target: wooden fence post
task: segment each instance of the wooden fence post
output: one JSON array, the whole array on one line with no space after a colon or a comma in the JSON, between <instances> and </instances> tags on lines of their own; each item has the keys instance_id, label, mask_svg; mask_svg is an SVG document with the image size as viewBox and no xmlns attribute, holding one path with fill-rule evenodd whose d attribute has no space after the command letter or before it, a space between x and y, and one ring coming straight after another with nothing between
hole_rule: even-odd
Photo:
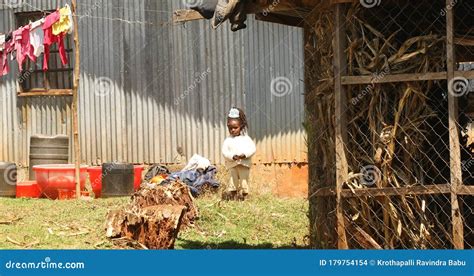
<instances>
[{"instance_id":1,"label":"wooden fence post","mask_svg":"<svg viewBox=\"0 0 474 276\"><path fill-rule=\"evenodd\" d=\"M459 136L457 123L458 121L458 106L457 101L458 99L453 92L453 81L455 77L455 66L454 31L454 8L452 0L446 0L446 14L447 36L447 66L448 76L447 80L448 84L449 129L450 153L451 205L453 245L455 249L464 249L463 221L460 212L458 197L458 192L462 184L462 177L461 160Z\"/></svg>"},{"instance_id":2,"label":"wooden fence post","mask_svg":"<svg viewBox=\"0 0 474 276\"><path fill-rule=\"evenodd\" d=\"M334 62L335 108L335 132L336 138L335 142L336 158L336 210L337 222L338 244L338 249L348 249L348 245L346 235L344 217L342 205L342 199L341 195L343 183L347 181L348 175L348 165L345 150L345 145L347 141L347 122L346 118L347 100L346 90L342 83L341 79L347 70L347 64L345 54L346 43L345 30L345 8L344 4L335 4L334 8L335 18L334 43Z\"/></svg>"},{"instance_id":3,"label":"wooden fence post","mask_svg":"<svg viewBox=\"0 0 474 276\"><path fill-rule=\"evenodd\" d=\"M80 199L81 192L80 185L80 174L81 154L79 138L78 113L78 93L80 73L80 47L78 29L78 21L76 13L77 9L77 0L72 0L72 8L74 28L74 42L75 48L74 69L73 90L72 113L73 137L74 150L75 160L75 168L76 190L76 195L77 199Z\"/></svg>"}]
</instances>

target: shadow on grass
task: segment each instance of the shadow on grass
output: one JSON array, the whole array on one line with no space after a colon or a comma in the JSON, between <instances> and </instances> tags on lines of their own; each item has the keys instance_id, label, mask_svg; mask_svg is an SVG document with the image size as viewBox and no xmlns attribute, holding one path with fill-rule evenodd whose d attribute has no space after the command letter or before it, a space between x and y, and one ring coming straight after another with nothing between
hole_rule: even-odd
<instances>
[{"instance_id":1,"label":"shadow on grass","mask_svg":"<svg viewBox=\"0 0 474 276\"><path fill-rule=\"evenodd\" d=\"M286 245L276 246L270 243L265 243L254 245L238 242L234 240L230 240L221 242L206 242L189 240L183 239L179 239L179 246L185 249L306 249L308 248L298 245Z\"/></svg>"}]
</instances>

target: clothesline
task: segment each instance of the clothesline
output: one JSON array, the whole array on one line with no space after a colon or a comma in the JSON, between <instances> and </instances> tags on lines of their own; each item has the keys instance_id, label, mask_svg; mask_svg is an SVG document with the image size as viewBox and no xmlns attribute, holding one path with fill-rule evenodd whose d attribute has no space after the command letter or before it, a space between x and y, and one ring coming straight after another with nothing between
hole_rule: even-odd
<instances>
[{"instance_id":1,"label":"clothesline","mask_svg":"<svg viewBox=\"0 0 474 276\"><path fill-rule=\"evenodd\" d=\"M89 14L80 14L76 12L75 16L81 19L87 18L100 19L115 21L118 21L129 24L133 24L152 25L152 26L157 25L164 26L168 25L172 25L172 19L165 21L163 21L157 24L152 22L133 20L126 19L118 17L109 17L93 16ZM110 7L113 9L133 10L136 11L146 11L158 13L164 13L173 14L173 11L158 10L150 9L130 9L122 7ZM28 7L36 11L42 12L44 14L49 14L52 12L49 10L43 10L29 3L25 2L21 5L29 6ZM91 7L98 8L102 8L96 4L96 5L81 4L81 6Z\"/></svg>"},{"instance_id":2,"label":"clothesline","mask_svg":"<svg viewBox=\"0 0 474 276\"><path fill-rule=\"evenodd\" d=\"M171 14L174 12L167 10L160 10L150 9L140 8L138 9L121 7L117 7L111 6L113 7L105 7L108 8L117 9L131 11L137 11L141 12L142 11L146 11L158 13L166 13ZM80 6L91 7L100 7L96 5L90 5L82 3L81 2Z\"/></svg>"},{"instance_id":3,"label":"clothesline","mask_svg":"<svg viewBox=\"0 0 474 276\"><path fill-rule=\"evenodd\" d=\"M50 48L53 44L57 44L59 49L60 58L63 65L67 64L68 60L64 44L64 36L68 33L72 33L73 29L73 21L71 9L66 3L65 7L49 13L46 17L21 27L7 35L0 35L0 77L8 74L10 70L9 68L8 55L12 60L16 58L20 71L23 71L23 64L28 59L35 62L40 55L44 54L43 63L43 70L49 70L49 63Z\"/></svg>"},{"instance_id":4,"label":"clothesline","mask_svg":"<svg viewBox=\"0 0 474 276\"><path fill-rule=\"evenodd\" d=\"M118 9L132 11L140 11L138 12L146 11L158 13L164 13L173 14L173 11L165 10L157 10L153 9L137 8L139 9L120 7L113 7L115 6L110 7L106 7L100 6L97 4L98 2L95 4L91 5L83 3L80 4L81 7L93 7L98 9L99 8L105 8ZM38 10L42 10L29 3L25 2L22 4L25 5L33 9ZM6 5L4 4L3 4L4 6Z\"/></svg>"},{"instance_id":5,"label":"clothesline","mask_svg":"<svg viewBox=\"0 0 474 276\"><path fill-rule=\"evenodd\" d=\"M103 17L99 17L87 15L83 15L77 14L76 16L80 19L86 18L101 19L114 21L118 21L129 24L149 25L161 25L159 26L171 25L172 21L173 20L165 21L164 21L158 24L150 22L142 21L133 21L120 18Z\"/></svg>"},{"instance_id":6,"label":"clothesline","mask_svg":"<svg viewBox=\"0 0 474 276\"><path fill-rule=\"evenodd\" d=\"M54 44L58 44L61 61L63 65L67 65L68 61L63 40L66 33L72 33L73 25L72 14L69 5L55 11L45 10L40 9L24 1L23 4L45 15L43 18L20 28L5 35L0 33L0 77L9 73L8 55L12 60L16 59L21 72L24 64L28 58L35 63L39 55L44 54L43 65L43 70L48 70L49 52L49 47ZM158 23L131 20L115 17L106 17L92 16L89 14L76 14L77 19L91 18L118 21L130 24L136 24L157 25L164 26L172 24L172 19ZM149 10L145 9L145 11L160 11L158 10ZM99 7L96 4L91 7Z\"/></svg>"}]
</instances>

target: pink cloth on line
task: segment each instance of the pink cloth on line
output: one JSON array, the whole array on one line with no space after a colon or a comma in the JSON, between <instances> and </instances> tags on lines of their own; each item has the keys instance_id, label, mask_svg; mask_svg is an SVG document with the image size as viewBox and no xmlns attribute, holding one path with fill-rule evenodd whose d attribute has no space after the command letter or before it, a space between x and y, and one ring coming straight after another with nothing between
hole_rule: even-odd
<instances>
[{"instance_id":1,"label":"pink cloth on line","mask_svg":"<svg viewBox=\"0 0 474 276\"><path fill-rule=\"evenodd\" d=\"M52 25L60 20L60 15L59 11L56 11L47 16L43 25L44 35L44 57L43 70L48 70L49 68L48 61L49 63L50 50L50 46L57 42L62 65L67 65L68 61L67 55L65 50L64 39L64 34L56 35L58 36L53 35L52 29Z\"/></svg>"},{"instance_id":2,"label":"pink cloth on line","mask_svg":"<svg viewBox=\"0 0 474 276\"><path fill-rule=\"evenodd\" d=\"M5 75L9 73L8 57L8 53L9 55L13 49L12 41L8 41L5 43L4 50L2 51L0 51L0 77Z\"/></svg>"},{"instance_id":3,"label":"pink cloth on line","mask_svg":"<svg viewBox=\"0 0 474 276\"><path fill-rule=\"evenodd\" d=\"M20 71L24 70L23 69L23 64L26 60L27 57L34 62L36 62L36 57L34 54L34 49L30 43L30 25L27 25L13 32L14 49L16 50L16 57L17 61Z\"/></svg>"},{"instance_id":4,"label":"pink cloth on line","mask_svg":"<svg viewBox=\"0 0 474 276\"><path fill-rule=\"evenodd\" d=\"M9 70L7 57L7 53L3 51L0 51L0 76L3 76L9 73Z\"/></svg>"}]
</instances>

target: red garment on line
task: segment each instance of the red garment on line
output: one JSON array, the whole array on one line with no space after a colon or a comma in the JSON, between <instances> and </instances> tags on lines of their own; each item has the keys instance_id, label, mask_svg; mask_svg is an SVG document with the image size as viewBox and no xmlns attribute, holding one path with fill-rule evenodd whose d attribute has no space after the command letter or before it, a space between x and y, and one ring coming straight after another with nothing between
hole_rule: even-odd
<instances>
[{"instance_id":1,"label":"red garment on line","mask_svg":"<svg viewBox=\"0 0 474 276\"><path fill-rule=\"evenodd\" d=\"M3 51L0 51L0 76L3 76L9 73L8 56L8 55L13 49L12 40L5 42L5 46Z\"/></svg>"},{"instance_id":2,"label":"red garment on line","mask_svg":"<svg viewBox=\"0 0 474 276\"><path fill-rule=\"evenodd\" d=\"M58 43L58 47L61 60L62 64L65 65L69 62L66 54L64 42L64 33L56 36L52 32L52 25L60 20L60 15L59 11L55 11L57 12L52 13L46 17L43 25L44 35L44 57L43 70L47 71L49 67L48 65L50 53L50 46L54 44L54 43Z\"/></svg>"},{"instance_id":3,"label":"red garment on line","mask_svg":"<svg viewBox=\"0 0 474 276\"><path fill-rule=\"evenodd\" d=\"M17 30L13 32L13 38L14 48L16 51L16 57L20 72L23 70L23 64L26 60L27 57L34 62L36 62L36 58L34 55L34 49L30 43L30 25L22 27Z\"/></svg>"}]
</instances>

